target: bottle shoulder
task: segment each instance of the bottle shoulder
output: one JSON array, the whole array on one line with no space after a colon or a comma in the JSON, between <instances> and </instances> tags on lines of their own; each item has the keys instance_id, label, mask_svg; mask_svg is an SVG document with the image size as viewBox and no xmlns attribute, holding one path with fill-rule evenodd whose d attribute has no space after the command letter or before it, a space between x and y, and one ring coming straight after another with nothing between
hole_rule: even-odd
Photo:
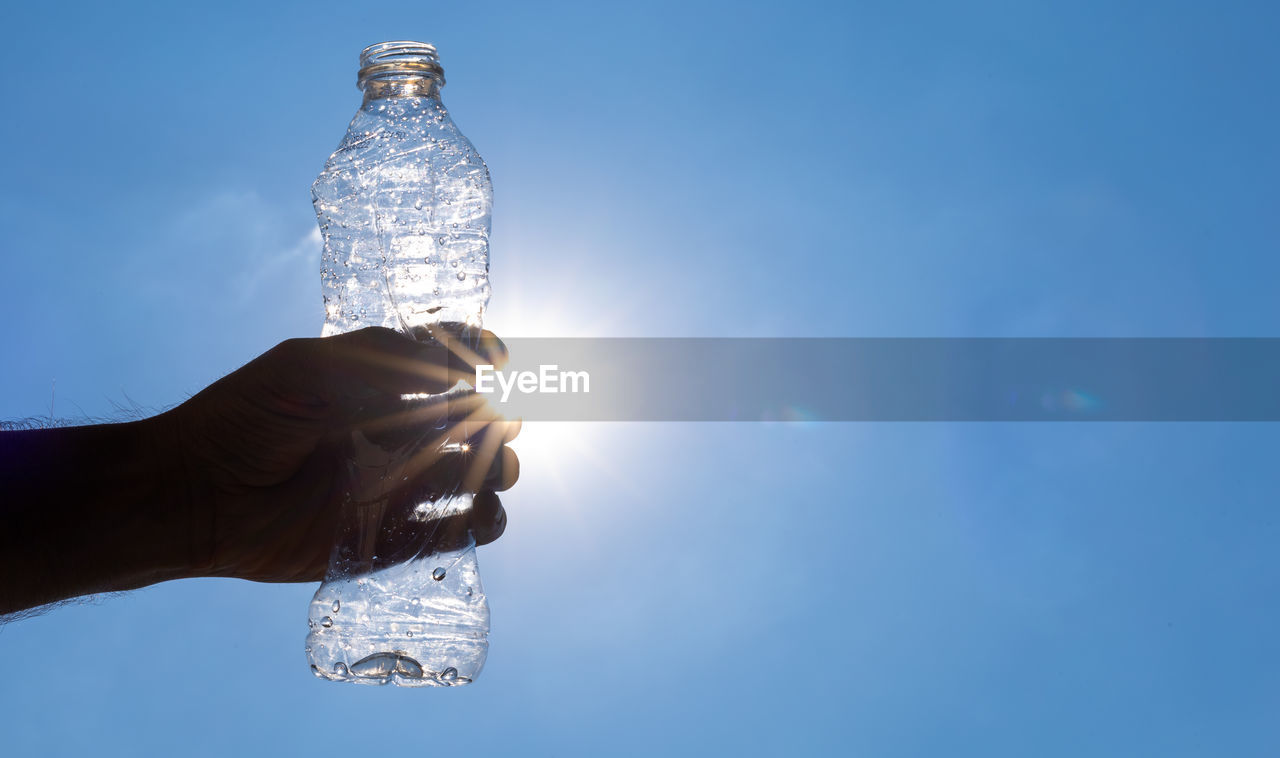
<instances>
[{"instance_id":1,"label":"bottle shoulder","mask_svg":"<svg viewBox=\"0 0 1280 758\"><path fill-rule=\"evenodd\" d=\"M322 195L326 186L347 183L366 172L429 167L433 176L472 179L486 189L492 186L487 165L474 146L456 126L442 105L425 98L404 99L424 101L415 105L395 103L384 108L367 104L358 111L338 147L328 160L313 186L313 194Z\"/></svg>"}]
</instances>

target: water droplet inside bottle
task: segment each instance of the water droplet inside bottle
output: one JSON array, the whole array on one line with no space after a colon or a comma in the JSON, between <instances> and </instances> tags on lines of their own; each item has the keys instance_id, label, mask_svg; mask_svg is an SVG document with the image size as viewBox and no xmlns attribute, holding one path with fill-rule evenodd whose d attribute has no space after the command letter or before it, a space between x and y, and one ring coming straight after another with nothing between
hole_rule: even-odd
<instances>
[{"instance_id":1,"label":"water droplet inside bottle","mask_svg":"<svg viewBox=\"0 0 1280 758\"><path fill-rule=\"evenodd\" d=\"M452 667L448 667L440 673L440 680L446 682L455 682L458 676L458 672L456 668Z\"/></svg>"},{"instance_id":2,"label":"water droplet inside bottle","mask_svg":"<svg viewBox=\"0 0 1280 758\"><path fill-rule=\"evenodd\" d=\"M415 200L414 204L414 208L420 210L422 209L424 204L423 200L420 197Z\"/></svg>"},{"instance_id":3,"label":"water droplet inside bottle","mask_svg":"<svg viewBox=\"0 0 1280 758\"><path fill-rule=\"evenodd\" d=\"M460 281L461 281L465 280L466 276L464 272L458 272L456 276L456 278Z\"/></svg>"},{"instance_id":4,"label":"water droplet inside bottle","mask_svg":"<svg viewBox=\"0 0 1280 758\"><path fill-rule=\"evenodd\" d=\"M360 660L353 664L350 670L352 674L362 677L377 678L389 676L396 669L396 655L392 653L375 653Z\"/></svg>"},{"instance_id":5,"label":"water droplet inside bottle","mask_svg":"<svg viewBox=\"0 0 1280 758\"><path fill-rule=\"evenodd\" d=\"M410 629L410 631L406 631L406 637L411 638L415 635L413 633Z\"/></svg>"},{"instance_id":6,"label":"water droplet inside bottle","mask_svg":"<svg viewBox=\"0 0 1280 758\"><path fill-rule=\"evenodd\" d=\"M321 621L321 626L325 628L331 628L333 624L332 619L328 616L324 616Z\"/></svg>"},{"instance_id":7,"label":"water droplet inside bottle","mask_svg":"<svg viewBox=\"0 0 1280 758\"><path fill-rule=\"evenodd\" d=\"M403 655L398 655L396 663L395 672L403 677L419 679L423 677L425 672L421 665L413 658Z\"/></svg>"},{"instance_id":8,"label":"water droplet inside bottle","mask_svg":"<svg viewBox=\"0 0 1280 758\"><path fill-rule=\"evenodd\" d=\"M340 610L340 600L335 600L332 606L333 613L337 614Z\"/></svg>"},{"instance_id":9,"label":"water droplet inside bottle","mask_svg":"<svg viewBox=\"0 0 1280 758\"><path fill-rule=\"evenodd\" d=\"M444 579L446 575L446 570L442 567L438 567L433 570L432 574L432 578L437 581L440 581Z\"/></svg>"},{"instance_id":10,"label":"water droplet inside bottle","mask_svg":"<svg viewBox=\"0 0 1280 758\"><path fill-rule=\"evenodd\" d=\"M342 676L346 676L347 672L347 665L343 662L336 662L333 667L333 672L337 675Z\"/></svg>"}]
</instances>

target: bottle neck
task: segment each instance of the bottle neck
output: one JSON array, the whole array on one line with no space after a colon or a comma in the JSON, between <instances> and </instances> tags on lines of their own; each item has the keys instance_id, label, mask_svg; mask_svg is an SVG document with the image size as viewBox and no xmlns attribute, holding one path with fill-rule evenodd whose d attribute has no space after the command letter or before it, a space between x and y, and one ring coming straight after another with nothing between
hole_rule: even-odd
<instances>
[{"instance_id":1,"label":"bottle neck","mask_svg":"<svg viewBox=\"0 0 1280 758\"><path fill-rule=\"evenodd\" d=\"M444 74L433 45L409 41L380 42L367 48L361 54L357 84L364 93L364 102L390 98L439 98L439 90L444 84Z\"/></svg>"},{"instance_id":2,"label":"bottle neck","mask_svg":"<svg viewBox=\"0 0 1280 758\"><path fill-rule=\"evenodd\" d=\"M366 105L373 101L390 98L432 98L439 99L441 83L435 79L426 77L420 78L374 80L366 81L362 88L364 92L363 103Z\"/></svg>"}]
</instances>

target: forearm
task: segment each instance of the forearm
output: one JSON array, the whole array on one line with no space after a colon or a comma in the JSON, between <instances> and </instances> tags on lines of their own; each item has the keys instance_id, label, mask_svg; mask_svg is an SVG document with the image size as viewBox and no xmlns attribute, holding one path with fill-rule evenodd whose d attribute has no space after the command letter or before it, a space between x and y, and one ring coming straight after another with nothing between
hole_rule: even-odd
<instances>
[{"instance_id":1,"label":"forearm","mask_svg":"<svg viewBox=\"0 0 1280 758\"><path fill-rule=\"evenodd\" d=\"M182 490L182 464L175 435L169 423L160 417L129 423L0 433L0 614L13 612L80 595L132 589L187 575L206 547L198 544L197 516L190 511L190 498Z\"/></svg>"}]
</instances>

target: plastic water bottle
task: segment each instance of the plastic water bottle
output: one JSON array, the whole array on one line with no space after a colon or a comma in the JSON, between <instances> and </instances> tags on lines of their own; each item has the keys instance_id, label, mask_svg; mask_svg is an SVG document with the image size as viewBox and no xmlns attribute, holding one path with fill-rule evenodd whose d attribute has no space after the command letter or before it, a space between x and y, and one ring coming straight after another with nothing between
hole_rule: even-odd
<instances>
[{"instance_id":1,"label":"plastic water bottle","mask_svg":"<svg viewBox=\"0 0 1280 758\"><path fill-rule=\"evenodd\" d=\"M358 83L364 99L345 136L312 187L313 200L323 237L322 280L326 317L324 336L381 324L417 336L440 322L460 322L478 327L489 297L488 252L492 191L487 167L472 145L457 129L439 97L445 79L433 45L397 40L369 46L361 53ZM441 431L435 428L408 440L371 439L353 433L342 481L344 493L343 519L325 580L311 602L306 649L313 673L328 680L412 686L454 686L469 683L479 674L487 655L489 615L470 534L440 540L441 518L467 511L471 497L460 493L419 504L409 512L391 505L393 489L404 479L411 457Z\"/></svg>"}]
</instances>

